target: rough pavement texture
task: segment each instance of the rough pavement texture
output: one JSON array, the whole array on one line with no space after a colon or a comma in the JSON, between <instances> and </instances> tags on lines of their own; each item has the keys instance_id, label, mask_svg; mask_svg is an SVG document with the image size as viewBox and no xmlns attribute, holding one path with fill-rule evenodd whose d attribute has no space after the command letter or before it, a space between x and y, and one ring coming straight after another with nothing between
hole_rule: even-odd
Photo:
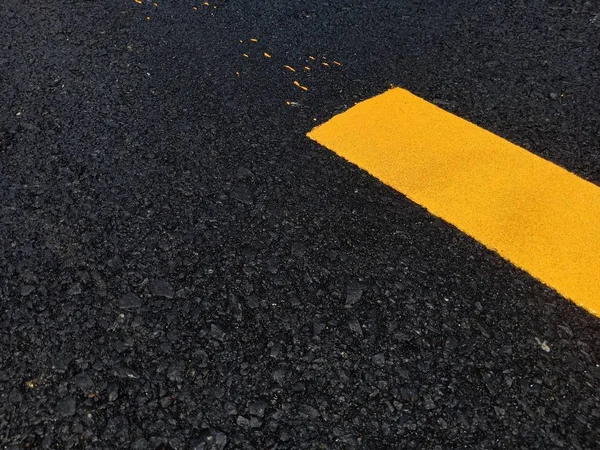
<instances>
[{"instance_id":1,"label":"rough pavement texture","mask_svg":"<svg viewBox=\"0 0 600 450\"><path fill-rule=\"evenodd\" d=\"M591 449L600 446L600 322L484 248L305 137L313 125L395 83L599 183L600 12L595 2L547 1L519 2L358 2L222 1L208 7L185 0L138 4L133 1L4 0L0 12L0 371L0 447L13 450L29 448L236 449L458 448ZM343 66L321 67L307 56L340 60ZM313 70L291 73L282 67L313 64ZM293 84L294 79L310 89L305 93Z\"/></svg>"}]
</instances>

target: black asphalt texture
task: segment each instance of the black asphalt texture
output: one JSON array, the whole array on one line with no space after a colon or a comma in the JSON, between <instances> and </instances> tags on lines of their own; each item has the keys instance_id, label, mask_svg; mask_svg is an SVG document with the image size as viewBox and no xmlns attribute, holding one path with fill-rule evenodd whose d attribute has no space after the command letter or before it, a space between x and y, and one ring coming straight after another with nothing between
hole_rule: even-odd
<instances>
[{"instance_id":1,"label":"black asphalt texture","mask_svg":"<svg viewBox=\"0 0 600 450\"><path fill-rule=\"evenodd\" d=\"M145 0L2 0L0 14L0 449L21 449L600 449L600 321L492 252L305 136L312 127L393 85L403 87L600 185L600 5L594 1L439 1L220 1L158 0L157 7Z\"/></svg>"}]
</instances>

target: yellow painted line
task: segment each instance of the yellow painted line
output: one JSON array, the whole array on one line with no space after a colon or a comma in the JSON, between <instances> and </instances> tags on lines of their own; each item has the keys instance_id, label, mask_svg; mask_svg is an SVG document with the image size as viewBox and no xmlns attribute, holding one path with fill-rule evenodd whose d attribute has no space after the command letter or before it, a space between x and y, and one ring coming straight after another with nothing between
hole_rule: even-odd
<instances>
[{"instance_id":1,"label":"yellow painted line","mask_svg":"<svg viewBox=\"0 0 600 450\"><path fill-rule=\"evenodd\" d=\"M595 315L600 314L600 187L582 179L564 169L521 148L402 89L395 88L355 106L312 130L308 136L376 177L464 232Z\"/></svg>"}]
</instances>

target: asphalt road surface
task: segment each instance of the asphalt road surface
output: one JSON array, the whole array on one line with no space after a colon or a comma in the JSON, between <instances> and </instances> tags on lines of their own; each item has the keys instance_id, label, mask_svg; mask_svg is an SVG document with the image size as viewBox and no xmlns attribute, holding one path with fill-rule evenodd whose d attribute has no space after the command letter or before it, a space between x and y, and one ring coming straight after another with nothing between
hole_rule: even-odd
<instances>
[{"instance_id":1,"label":"asphalt road surface","mask_svg":"<svg viewBox=\"0 0 600 450\"><path fill-rule=\"evenodd\" d=\"M398 85L600 185L600 5L594 1L312 1L176 1L2 0L0 16L0 447L7 449L591 449L600 448L600 321L395 191L306 137L308 130L363 100Z\"/></svg>"}]
</instances>

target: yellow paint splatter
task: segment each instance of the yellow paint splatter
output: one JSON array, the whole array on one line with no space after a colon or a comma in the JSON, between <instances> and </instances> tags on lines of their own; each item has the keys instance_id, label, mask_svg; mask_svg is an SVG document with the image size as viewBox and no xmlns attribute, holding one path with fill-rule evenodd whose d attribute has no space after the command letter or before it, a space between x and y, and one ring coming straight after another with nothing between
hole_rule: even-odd
<instances>
[{"instance_id":1,"label":"yellow paint splatter","mask_svg":"<svg viewBox=\"0 0 600 450\"><path fill-rule=\"evenodd\" d=\"M134 0L137 4L141 4L144 2L141 0Z\"/></svg>"},{"instance_id":2,"label":"yellow paint splatter","mask_svg":"<svg viewBox=\"0 0 600 450\"><path fill-rule=\"evenodd\" d=\"M250 41L256 43L258 42L258 39L255 38L251 38Z\"/></svg>"},{"instance_id":3,"label":"yellow paint splatter","mask_svg":"<svg viewBox=\"0 0 600 450\"><path fill-rule=\"evenodd\" d=\"M197 11L198 9L199 8L195 6L194 5L193 10Z\"/></svg>"},{"instance_id":4,"label":"yellow paint splatter","mask_svg":"<svg viewBox=\"0 0 600 450\"><path fill-rule=\"evenodd\" d=\"M241 43L245 42L243 40L239 40L240 44Z\"/></svg>"},{"instance_id":5,"label":"yellow paint splatter","mask_svg":"<svg viewBox=\"0 0 600 450\"><path fill-rule=\"evenodd\" d=\"M311 70L310 67L306 66L304 66L304 68L306 71L310 71Z\"/></svg>"},{"instance_id":6,"label":"yellow paint splatter","mask_svg":"<svg viewBox=\"0 0 600 450\"><path fill-rule=\"evenodd\" d=\"M206 6L210 6L209 2L204 2L203 5Z\"/></svg>"},{"instance_id":7,"label":"yellow paint splatter","mask_svg":"<svg viewBox=\"0 0 600 450\"><path fill-rule=\"evenodd\" d=\"M151 20L150 16L146 16L146 20L149 21Z\"/></svg>"},{"instance_id":8,"label":"yellow paint splatter","mask_svg":"<svg viewBox=\"0 0 600 450\"><path fill-rule=\"evenodd\" d=\"M333 65L334 64L338 66L342 66L342 65L341 63L337 61L333 61Z\"/></svg>"},{"instance_id":9,"label":"yellow paint splatter","mask_svg":"<svg viewBox=\"0 0 600 450\"><path fill-rule=\"evenodd\" d=\"M155 9L158 8L158 3L156 2L154 2L153 5Z\"/></svg>"},{"instance_id":10,"label":"yellow paint splatter","mask_svg":"<svg viewBox=\"0 0 600 450\"><path fill-rule=\"evenodd\" d=\"M313 60L313 61L317 59L313 56L312 56L307 57L311 60Z\"/></svg>"},{"instance_id":11,"label":"yellow paint splatter","mask_svg":"<svg viewBox=\"0 0 600 450\"><path fill-rule=\"evenodd\" d=\"M298 87L304 91L308 91L308 88L305 86L301 85L298 81L294 81L293 84Z\"/></svg>"},{"instance_id":12,"label":"yellow paint splatter","mask_svg":"<svg viewBox=\"0 0 600 450\"><path fill-rule=\"evenodd\" d=\"M248 54L244 53L243 55L245 58L249 58Z\"/></svg>"},{"instance_id":13,"label":"yellow paint splatter","mask_svg":"<svg viewBox=\"0 0 600 450\"><path fill-rule=\"evenodd\" d=\"M327 62L323 62L322 65L328 67L329 67L329 64Z\"/></svg>"},{"instance_id":14,"label":"yellow paint splatter","mask_svg":"<svg viewBox=\"0 0 600 450\"><path fill-rule=\"evenodd\" d=\"M296 72L296 70L292 67L288 65L285 65L284 68L293 72Z\"/></svg>"},{"instance_id":15,"label":"yellow paint splatter","mask_svg":"<svg viewBox=\"0 0 600 450\"><path fill-rule=\"evenodd\" d=\"M264 51L264 56L267 58L272 58L272 57L269 53L265 52Z\"/></svg>"},{"instance_id":16,"label":"yellow paint splatter","mask_svg":"<svg viewBox=\"0 0 600 450\"><path fill-rule=\"evenodd\" d=\"M240 72L238 71L236 71L236 75L239 77L240 76Z\"/></svg>"}]
</instances>

